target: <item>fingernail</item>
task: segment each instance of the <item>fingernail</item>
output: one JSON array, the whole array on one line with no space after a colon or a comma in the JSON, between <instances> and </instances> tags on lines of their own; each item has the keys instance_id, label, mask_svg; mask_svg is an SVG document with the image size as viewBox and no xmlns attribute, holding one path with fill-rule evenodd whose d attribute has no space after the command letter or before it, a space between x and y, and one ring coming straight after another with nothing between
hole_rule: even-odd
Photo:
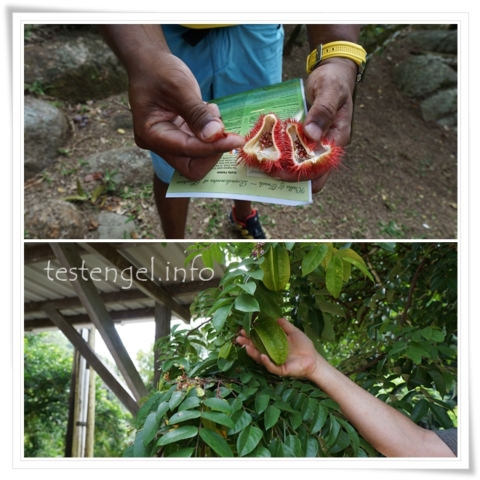
<instances>
[{"instance_id":1,"label":"fingernail","mask_svg":"<svg viewBox=\"0 0 480 480\"><path fill-rule=\"evenodd\" d=\"M310 123L304 127L307 134L311 139L317 141L321 139L322 133L321 129L314 123Z\"/></svg>"},{"instance_id":2,"label":"fingernail","mask_svg":"<svg viewBox=\"0 0 480 480\"><path fill-rule=\"evenodd\" d=\"M223 125L220 123L215 121L211 121L202 129L201 134L202 140L207 141L207 140L211 140L212 138L216 139L217 138L223 134Z\"/></svg>"}]
</instances>

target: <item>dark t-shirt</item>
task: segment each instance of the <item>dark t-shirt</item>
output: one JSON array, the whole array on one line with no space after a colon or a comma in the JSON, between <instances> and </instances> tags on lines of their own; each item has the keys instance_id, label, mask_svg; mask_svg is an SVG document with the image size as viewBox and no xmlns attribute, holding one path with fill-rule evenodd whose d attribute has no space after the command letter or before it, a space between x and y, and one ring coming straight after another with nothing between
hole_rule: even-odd
<instances>
[{"instance_id":1,"label":"dark t-shirt","mask_svg":"<svg viewBox=\"0 0 480 480\"><path fill-rule=\"evenodd\" d=\"M436 435L451 449L453 453L457 456L457 429L455 428L450 428L452 429L440 430L433 430Z\"/></svg>"}]
</instances>

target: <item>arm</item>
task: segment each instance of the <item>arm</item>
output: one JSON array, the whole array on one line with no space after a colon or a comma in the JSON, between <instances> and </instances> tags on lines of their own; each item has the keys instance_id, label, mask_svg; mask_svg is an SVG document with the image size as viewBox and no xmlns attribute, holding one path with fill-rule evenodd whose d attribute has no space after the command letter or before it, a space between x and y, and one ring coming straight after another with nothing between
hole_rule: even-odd
<instances>
[{"instance_id":1,"label":"arm","mask_svg":"<svg viewBox=\"0 0 480 480\"><path fill-rule=\"evenodd\" d=\"M245 346L249 356L267 368L270 372L278 375L302 377L313 382L338 403L343 414L357 429L360 433L374 448L385 456L396 457L455 457L453 453L435 433L421 428L404 415L367 392L329 364L315 349L312 343L305 334L284 319L278 319L279 323L286 333L289 345L289 355L285 363L280 366L273 364L267 356L259 353L252 341L248 339L243 330L237 340L238 344Z\"/></svg>"},{"instance_id":2,"label":"arm","mask_svg":"<svg viewBox=\"0 0 480 480\"><path fill-rule=\"evenodd\" d=\"M163 158L188 179L195 180L201 179L217 162L223 153L242 146L245 142L241 136L233 134L225 134L217 105L208 105L203 102L198 84L188 67L178 58L171 54L160 25L100 25L99 29L103 37L126 68L129 80L129 98L133 117L135 141L139 147L152 150Z\"/></svg>"}]
</instances>

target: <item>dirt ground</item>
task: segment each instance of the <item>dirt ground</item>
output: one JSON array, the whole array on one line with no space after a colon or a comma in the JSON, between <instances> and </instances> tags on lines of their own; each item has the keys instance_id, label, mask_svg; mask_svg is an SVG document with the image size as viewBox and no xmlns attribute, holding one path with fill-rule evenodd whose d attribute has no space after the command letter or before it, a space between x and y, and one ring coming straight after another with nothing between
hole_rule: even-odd
<instances>
[{"instance_id":1,"label":"dirt ground","mask_svg":"<svg viewBox=\"0 0 480 480\"><path fill-rule=\"evenodd\" d=\"M271 238L286 239L410 239L453 239L457 237L457 133L455 129L428 124L422 119L418 104L407 99L396 88L392 79L392 67L409 53L398 41L393 41L370 58L364 80L357 86L352 138L341 168L333 173L322 192L314 196L311 206L291 207L264 203L256 204L263 225ZM118 112L128 112L127 93L80 105L63 104L62 108L71 122L74 133L55 166L25 183L25 208L51 198L60 198L77 193L77 180L85 181L86 171L81 159L95 152L134 144L132 129L125 129L121 134L113 127L113 119ZM137 223L133 238L164 238L154 203L151 186L146 187L102 196L96 203L82 202L76 204L85 214L86 229L85 238L94 238L96 226L93 214L101 208L124 214ZM213 239L238 238L226 219L232 203L228 200L196 199L191 201L187 223L187 239ZM306 79L305 62L309 49L305 36L301 36L284 61L284 80L300 77ZM84 129L74 122L75 115L86 115L88 122ZM286 39L293 27L286 26Z\"/></svg>"}]
</instances>

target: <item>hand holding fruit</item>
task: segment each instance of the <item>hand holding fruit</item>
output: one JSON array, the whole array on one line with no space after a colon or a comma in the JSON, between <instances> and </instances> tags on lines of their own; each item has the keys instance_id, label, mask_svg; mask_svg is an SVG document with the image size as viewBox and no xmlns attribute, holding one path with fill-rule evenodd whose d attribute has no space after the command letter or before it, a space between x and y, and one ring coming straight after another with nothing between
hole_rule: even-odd
<instances>
[{"instance_id":1,"label":"hand holding fruit","mask_svg":"<svg viewBox=\"0 0 480 480\"><path fill-rule=\"evenodd\" d=\"M276 321L286 333L289 350L288 356L285 362L281 365L277 365L271 361L268 355L260 353L251 339L247 337L246 332L242 329L237 339L237 343L245 347L248 355L258 363L263 365L269 371L274 374L282 376L292 376L310 379L313 377L315 372L321 368L322 363L327 363L317 352L311 340L300 330L285 319L281 318Z\"/></svg>"}]
</instances>

